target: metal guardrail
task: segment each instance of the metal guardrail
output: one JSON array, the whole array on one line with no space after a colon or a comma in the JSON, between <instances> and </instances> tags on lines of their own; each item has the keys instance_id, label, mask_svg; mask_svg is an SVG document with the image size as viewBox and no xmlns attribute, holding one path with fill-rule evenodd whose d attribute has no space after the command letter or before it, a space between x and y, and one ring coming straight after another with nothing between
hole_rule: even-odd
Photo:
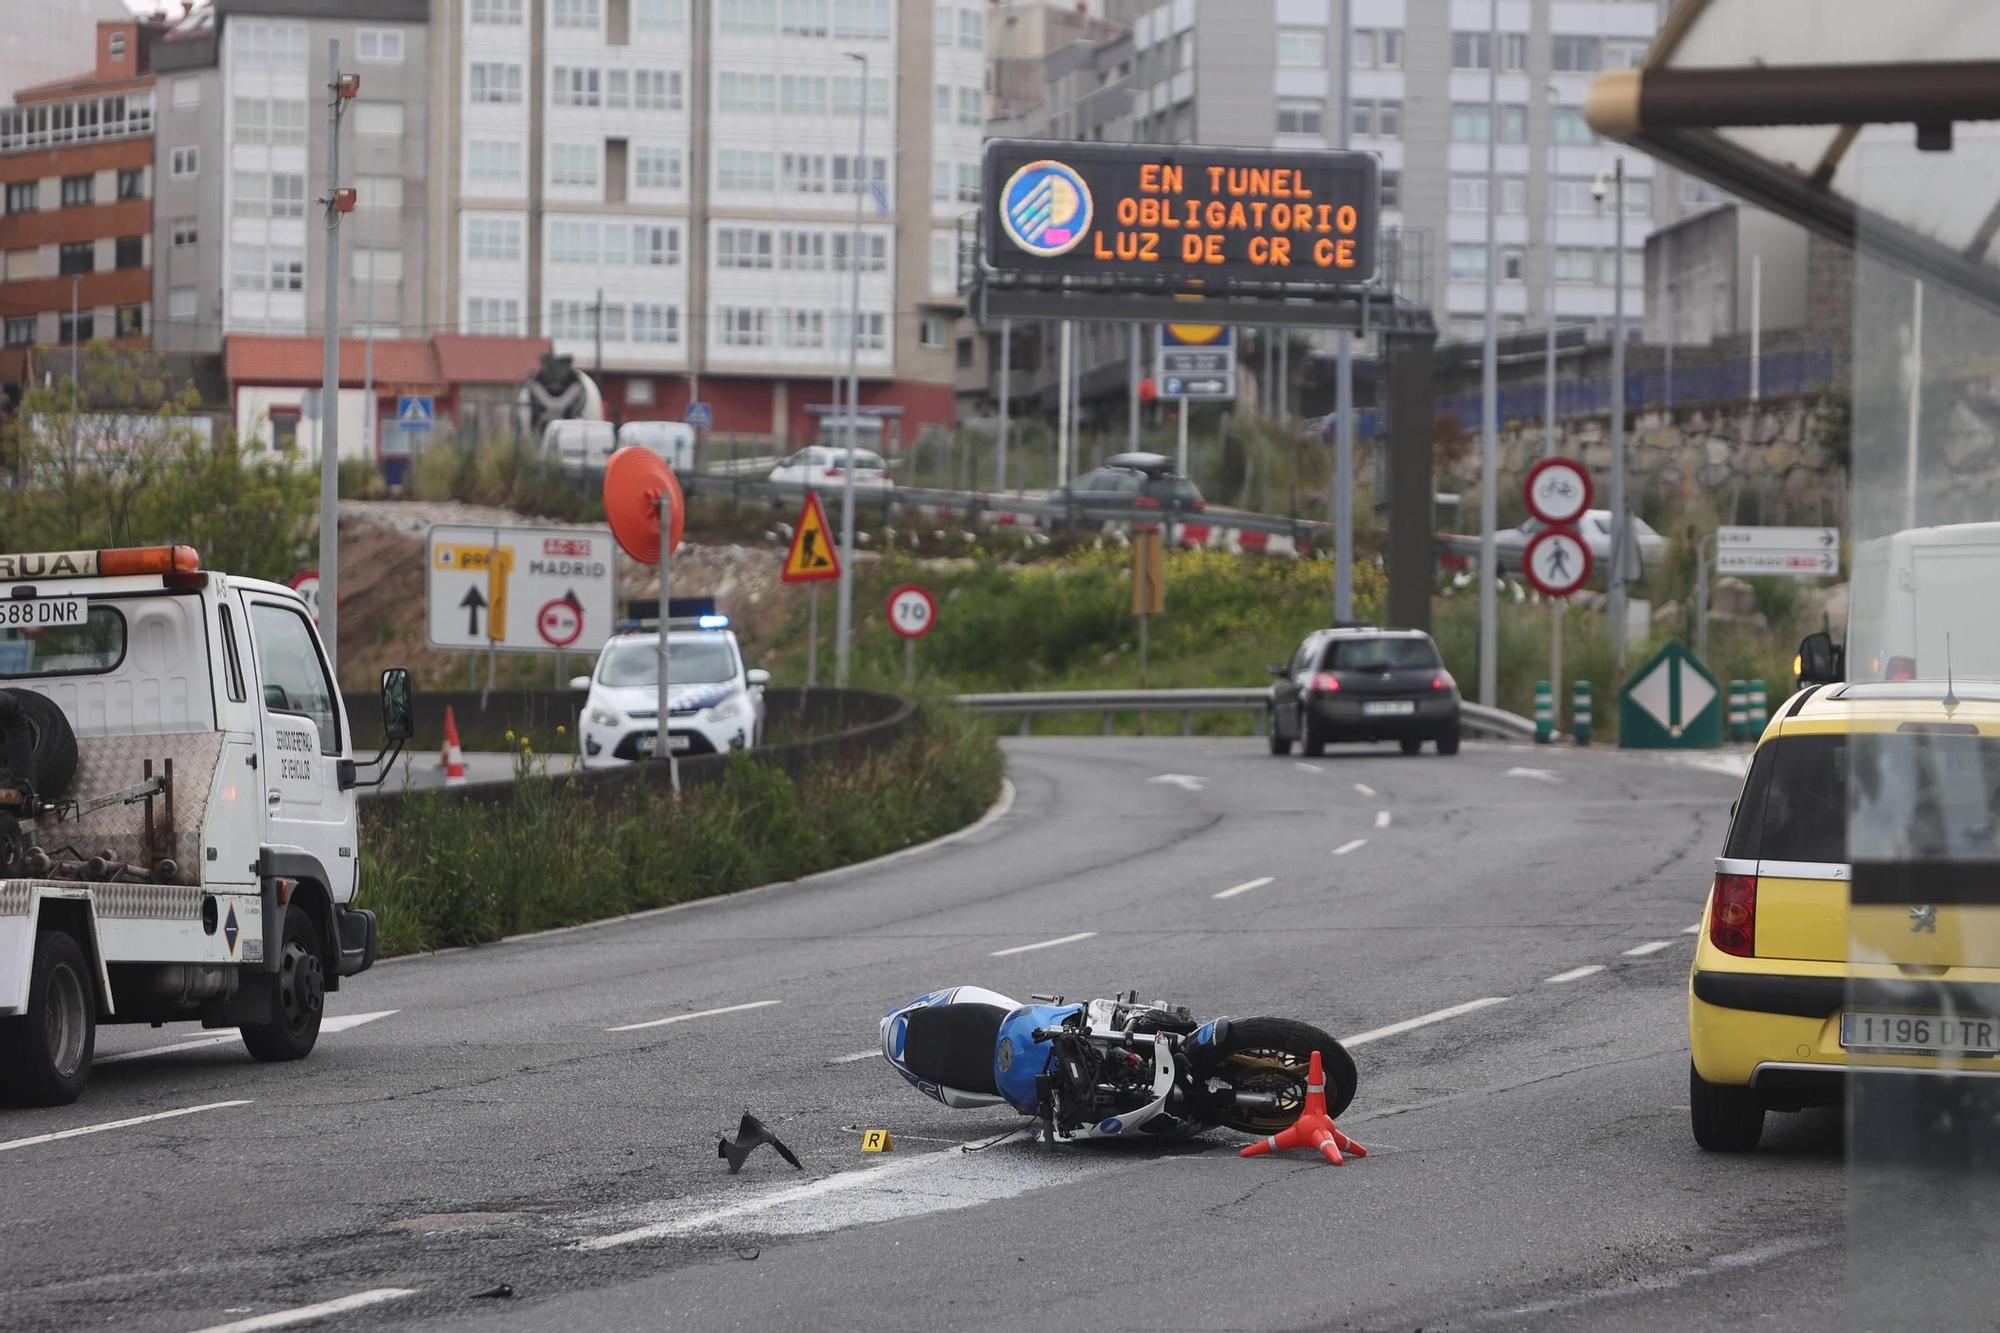
<instances>
[{"instance_id":1,"label":"metal guardrail","mask_svg":"<svg viewBox=\"0 0 2000 1333\"><path fill-rule=\"evenodd\" d=\"M1196 712L1263 711L1270 693L1263 687L1229 687L1099 691L1001 692L960 694L954 701L974 713L1020 716L1022 736L1030 734L1033 716L1096 712L1103 714L1102 734L1111 735L1116 714L1135 712L1178 712L1181 716L1181 735L1192 735L1192 718ZM1459 709L1462 730L1509 740L1533 740L1536 729L1532 720L1507 711L1462 701Z\"/></svg>"}]
</instances>

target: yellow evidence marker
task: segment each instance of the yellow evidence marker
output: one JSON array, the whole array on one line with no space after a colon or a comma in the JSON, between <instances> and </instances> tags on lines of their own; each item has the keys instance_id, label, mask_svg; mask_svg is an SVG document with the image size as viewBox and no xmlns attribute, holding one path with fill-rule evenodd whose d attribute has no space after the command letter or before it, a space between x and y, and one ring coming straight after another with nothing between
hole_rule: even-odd
<instances>
[{"instance_id":1,"label":"yellow evidence marker","mask_svg":"<svg viewBox=\"0 0 2000 1333\"><path fill-rule=\"evenodd\" d=\"M885 1153L893 1150L893 1141L888 1131L881 1129L871 1129L864 1132L862 1147L863 1153Z\"/></svg>"}]
</instances>

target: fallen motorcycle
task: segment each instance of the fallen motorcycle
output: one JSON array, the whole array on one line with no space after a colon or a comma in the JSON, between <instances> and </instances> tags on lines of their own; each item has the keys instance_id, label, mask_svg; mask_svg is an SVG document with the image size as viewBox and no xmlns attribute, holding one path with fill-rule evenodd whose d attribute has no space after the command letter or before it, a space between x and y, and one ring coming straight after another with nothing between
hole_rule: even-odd
<instances>
[{"instance_id":1,"label":"fallen motorcycle","mask_svg":"<svg viewBox=\"0 0 2000 1333\"><path fill-rule=\"evenodd\" d=\"M1353 1059L1335 1038L1305 1022L1267 1017L1197 1021L1186 1006L1140 1002L1135 993L1076 1004L1040 994L1027 1006L979 986L960 986L927 994L888 1013L881 1022L882 1054L920 1092L956 1110L1003 1105L1041 1120L1045 1142L1064 1143L1132 1137L1185 1138L1219 1126L1262 1137L1290 1128L1304 1106L1310 1057L1317 1050L1325 1070L1327 1114L1337 1116L1351 1103L1358 1079Z\"/></svg>"}]
</instances>

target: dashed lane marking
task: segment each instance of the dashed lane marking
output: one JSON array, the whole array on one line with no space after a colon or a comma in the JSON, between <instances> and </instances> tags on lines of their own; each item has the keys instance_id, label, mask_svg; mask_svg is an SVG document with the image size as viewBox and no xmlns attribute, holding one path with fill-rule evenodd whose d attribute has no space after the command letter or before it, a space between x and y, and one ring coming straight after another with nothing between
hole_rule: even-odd
<instances>
[{"instance_id":1,"label":"dashed lane marking","mask_svg":"<svg viewBox=\"0 0 2000 1333\"><path fill-rule=\"evenodd\" d=\"M1546 978L1544 984L1559 984L1578 980L1605 971L1605 966L1601 964L1591 964L1578 967Z\"/></svg>"},{"instance_id":2,"label":"dashed lane marking","mask_svg":"<svg viewBox=\"0 0 2000 1333\"><path fill-rule=\"evenodd\" d=\"M1332 853L1333 856L1344 856L1366 845L1368 840L1364 838L1355 838L1334 849Z\"/></svg>"},{"instance_id":3,"label":"dashed lane marking","mask_svg":"<svg viewBox=\"0 0 2000 1333\"><path fill-rule=\"evenodd\" d=\"M1691 935L1700 933L1701 927L1700 922L1684 927L1681 933Z\"/></svg>"},{"instance_id":4,"label":"dashed lane marking","mask_svg":"<svg viewBox=\"0 0 2000 1333\"><path fill-rule=\"evenodd\" d=\"M94 1065L104 1065L147 1058L232 1043L239 1040L239 1033L233 1030L222 1034L190 1039L142 1049L95 1057ZM391 1016L399 1011L391 1010L331 1017L323 1020L320 1031L322 1036L352 1029L377 1020Z\"/></svg>"},{"instance_id":5,"label":"dashed lane marking","mask_svg":"<svg viewBox=\"0 0 2000 1333\"><path fill-rule=\"evenodd\" d=\"M1359 782L1354 783L1354 789L1360 794L1367 797L1375 797L1377 794L1376 790L1367 784Z\"/></svg>"},{"instance_id":6,"label":"dashed lane marking","mask_svg":"<svg viewBox=\"0 0 2000 1333\"><path fill-rule=\"evenodd\" d=\"M883 1053L878 1049L870 1049L833 1058L828 1064L842 1064L855 1063L875 1057Z\"/></svg>"},{"instance_id":7,"label":"dashed lane marking","mask_svg":"<svg viewBox=\"0 0 2000 1333\"><path fill-rule=\"evenodd\" d=\"M203 1329L199 1333L254 1333L258 1330L288 1327L403 1299L416 1294L414 1289L380 1288L361 1292L329 1301L253 1317Z\"/></svg>"},{"instance_id":8,"label":"dashed lane marking","mask_svg":"<svg viewBox=\"0 0 2000 1333\"><path fill-rule=\"evenodd\" d=\"M1645 943L1623 951L1623 956L1630 957L1637 957L1649 955L1671 947L1674 941L1664 940Z\"/></svg>"},{"instance_id":9,"label":"dashed lane marking","mask_svg":"<svg viewBox=\"0 0 2000 1333\"><path fill-rule=\"evenodd\" d=\"M1343 1045L1351 1047L1387 1038L1505 1002L1508 997L1484 997L1341 1039Z\"/></svg>"},{"instance_id":10,"label":"dashed lane marking","mask_svg":"<svg viewBox=\"0 0 2000 1333\"><path fill-rule=\"evenodd\" d=\"M1212 894L1212 897L1219 900L1231 898L1267 885L1273 882L1274 877L1264 876L1234 886Z\"/></svg>"},{"instance_id":11,"label":"dashed lane marking","mask_svg":"<svg viewBox=\"0 0 2000 1333\"><path fill-rule=\"evenodd\" d=\"M1096 936L1099 932L1085 931L1035 943L993 951L989 956L996 957L1003 957L1084 940Z\"/></svg>"},{"instance_id":12,"label":"dashed lane marking","mask_svg":"<svg viewBox=\"0 0 2000 1333\"><path fill-rule=\"evenodd\" d=\"M1316 774L1324 774L1324 769L1319 765L1309 763L1302 761L1295 761L1296 767L1305 771Z\"/></svg>"},{"instance_id":13,"label":"dashed lane marking","mask_svg":"<svg viewBox=\"0 0 2000 1333\"><path fill-rule=\"evenodd\" d=\"M248 1099L217 1102L47 1133L0 1143L0 1152L30 1147L57 1141L217 1110L250 1105Z\"/></svg>"},{"instance_id":14,"label":"dashed lane marking","mask_svg":"<svg viewBox=\"0 0 2000 1333\"><path fill-rule=\"evenodd\" d=\"M648 1029L681 1023L697 1019L772 1006L782 1003L781 1000L763 1000L699 1011L609 1028L608 1032L623 1032Z\"/></svg>"},{"instance_id":15,"label":"dashed lane marking","mask_svg":"<svg viewBox=\"0 0 2000 1333\"><path fill-rule=\"evenodd\" d=\"M1376 813L1375 826L1377 829L1390 827L1392 816L1390 810L1381 810Z\"/></svg>"}]
</instances>

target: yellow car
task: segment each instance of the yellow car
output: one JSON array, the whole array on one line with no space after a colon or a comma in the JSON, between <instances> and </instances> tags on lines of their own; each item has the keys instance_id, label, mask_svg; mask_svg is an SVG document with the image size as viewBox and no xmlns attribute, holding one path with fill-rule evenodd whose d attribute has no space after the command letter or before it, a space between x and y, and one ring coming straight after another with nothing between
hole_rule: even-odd
<instances>
[{"instance_id":1,"label":"yellow car","mask_svg":"<svg viewBox=\"0 0 2000 1333\"><path fill-rule=\"evenodd\" d=\"M1778 709L1753 755L1704 913L1689 984L1690 1110L1694 1137L1704 1150L1746 1151L1757 1146L1766 1112L1840 1103L1854 1077L2000 1076L2000 684L1939 681L1811 685Z\"/></svg>"}]
</instances>

